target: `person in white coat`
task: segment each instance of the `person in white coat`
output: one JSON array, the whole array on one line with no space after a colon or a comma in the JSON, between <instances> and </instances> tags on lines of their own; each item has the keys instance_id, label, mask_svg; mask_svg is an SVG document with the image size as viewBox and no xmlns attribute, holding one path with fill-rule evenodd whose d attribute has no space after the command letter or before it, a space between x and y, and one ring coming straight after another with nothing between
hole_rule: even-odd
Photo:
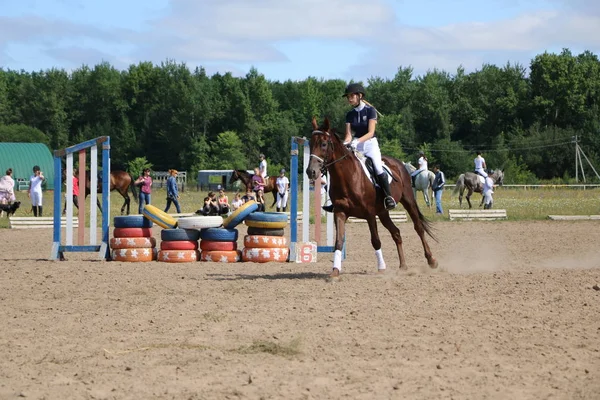
<instances>
[{"instance_id":1,"label":"person in white coat","mask_svg":"<svg viewBox=\"0 0 600 400\"><path fill-rule=\"evenodd\" d=\"M484 209L490 209L492 208L493 200L493 196L492 198L493 193L494 181L491 177L487 176L485 179L483 188L484 204Z\"/></svg>"},{"instance_id":2,"label":"person in white coat","mask_svg":"<svg viewBox=\"0 0 600 400\"><path fill-rule=\"evenodd\" d=\"M428 161L425 155L424 151L420 151L419 154L418 164L419 168L412 172L411 175L412 187L415 187L415 181L417 176L424 171L428 171Z\"/></svg>"}]
</instances>

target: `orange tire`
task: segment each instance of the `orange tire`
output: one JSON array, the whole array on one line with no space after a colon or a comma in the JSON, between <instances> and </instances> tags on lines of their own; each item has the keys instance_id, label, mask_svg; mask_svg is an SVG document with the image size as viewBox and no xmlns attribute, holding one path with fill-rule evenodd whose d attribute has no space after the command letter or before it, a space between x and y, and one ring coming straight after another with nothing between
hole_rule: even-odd
<instances>
[{"instance_id":1,"label":"orange tire","mask_svg":"<svg viewBox=\"0 0 600 400\"><path fill-rule=\"evenodd\" d=\"M228 263L232 263L240 261L241 253L240 251L201 251L201 260L204 261L217 262Z\"/></svg>"},{"instance_id":2,"label":"orange tire","mask_svg":"<svg viewBox=\"0 0 600 400\"><path fill-rule=\"evenodd\" d=\"M155 260L157 253L156 249L146 248L125 248L121 249L116 249L112 251L112 261L137 262L146 262Z\"/></svg>"},{"instance_id":3,"label":"orange tire","mask_svg":"<svg viewBox=\"0 0 600 400\"><path fill-rule=\"evenodd\" d=\"M152 248L156 247L156 241L154 237L141 237L123 238L118 237L110 239L110 247L113 249L136 248Z\"/></svg>"},{"instance_id":4,"label":"orange tire","mask_svg":"<svg viewBox=\"0 0 600 400\"><path fill-rule=\"evenodd\" d=\"M200 240L200 246L201 250L206 251L233 251L237 250L237 242L226 242L206 240Z\"/></svg>"},{"instance_id":5,"label":"orange tire","mask_svg":"<svg viewBox=\"0 0 600 400\"><path fill-rule=\"evenodd\" d=\"M190 240L186 241L167 241L163 240L160 244L160 250L198 250L198 240L194 241Z\"/></svg>"},{"instance_id":6,"label":"orange tire","mask_svg":"<svg viewBox=\"0 0 600 400\"><path fill-rule=\"evenodd\" d=\"M285 237L277 236L250 235L244 236L244 248L287 248L287 240Z\"/></svg>"},{"instance_id":7,"label":"orange tire","mask_svg":"<svg viewBox=\"0 0 600 400\"><path fill-rule=\"evenodd\" d=\"M176 263L193 262L198 261L200 254L198 250L161 250L158 253L157 261L161 262Z\"/></svg>"},{"instance_id":8,"label":"orange tire","mask_svg":"<svg viewBox=\"0 0 600 400\"><path fill-rule=\"evenodd\" d=\"M269 262L284 262L288 261L289 253L289 248L244 248L242 251L242 261L249 262L247 261L254 262L262 263Z\"/></svg>"},{"instance_id":9,"label":"orange tire","mask_svg":"<svg viewBox=\"0 0 600 400\"><path fill-rule=\"evenodd\" d=\"M115 228L113 232L113 237L118 238L143 237L152 237L152 228Z\"/></svg>"}]
</instances>

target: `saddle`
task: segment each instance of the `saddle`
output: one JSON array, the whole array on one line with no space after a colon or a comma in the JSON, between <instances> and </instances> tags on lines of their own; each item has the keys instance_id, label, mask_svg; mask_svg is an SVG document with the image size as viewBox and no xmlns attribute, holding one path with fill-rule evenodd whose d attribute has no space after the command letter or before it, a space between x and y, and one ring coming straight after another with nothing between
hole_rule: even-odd
<instances>
[{"instance_id":1,"label":"saddle","mask_svg":"<svg viewBox=\"0 0 600 400\"><path fill-rule=\"evenodd\" d=\"M372 183L377 187L380 185L377 182L377 178L371 158L364 156L362 153L356 152L354 154L360 162L364 172ZM384 170L388 176L388 182L391 183L394 178L393 177L392 172L382 159L382 165Z\"/></svg>"}]
</instances>

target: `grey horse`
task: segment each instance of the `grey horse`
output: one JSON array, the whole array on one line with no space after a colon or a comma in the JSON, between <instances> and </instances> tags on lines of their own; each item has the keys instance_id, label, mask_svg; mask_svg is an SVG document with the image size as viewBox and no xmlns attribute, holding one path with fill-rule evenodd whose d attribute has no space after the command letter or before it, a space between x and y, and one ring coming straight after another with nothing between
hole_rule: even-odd
<instances>
[{"instance_id":1,"label":"grey horse","mask_svg":"<svg viewBox=\"0 0 600 400\"><path fill-rule=\"evenodd\" d=\"M459 204L462 208L462 200L465 187L467 190L466 199L470 209L472 206L470 199L471 195L475 192L482 193L483 187L483 177L473 172L467 172L460 175L453 190L453 196L459 193ZM502 186L504 174L502 170L496 169L489 175L496 184ZM480 205L480 207L483 203L483 196Z\"/></svg>"},{"instance_id":2,"label":"grey horse","mask_svg":"<svg viewBox=\"0 0 600 400\"><path fill-rule=\"evenodd\" d=\"M415 199L418 198L416 194L417 190L423 192L423 196L427 207L431 207L432 191L433 182L435 178L435 175L432 171L428 170L422 172L418 174L415 180L415 187L413 187L413 192ZM409 174L417 169L409 162L405 163L405 167Z\"/></svg>"}]
</instances>

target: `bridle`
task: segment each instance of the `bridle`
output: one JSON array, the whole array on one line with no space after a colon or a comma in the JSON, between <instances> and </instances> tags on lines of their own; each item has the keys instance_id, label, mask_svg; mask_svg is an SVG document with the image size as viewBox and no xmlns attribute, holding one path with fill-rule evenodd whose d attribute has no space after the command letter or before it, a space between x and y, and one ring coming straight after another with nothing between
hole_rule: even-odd
<instances>
[{"instance_id":1,"label":"bridle","mask_svg":"<svg viewBox=\"0 0 600 400\"><path fill-rule=\"evenodd\" d=\"M329 132L318 130L314 130L312 133L313 137L316 134L327 135L327 154L325 159L322 158L312 153L310 155L311 158L315 158L322 164L321 169L322 174L332 165L348 157L351 153L350 151L346 151L344 155L339 158L329 162L327 162L332 156L334 149L332 140Z\"/></svg>"}]
</instances>

